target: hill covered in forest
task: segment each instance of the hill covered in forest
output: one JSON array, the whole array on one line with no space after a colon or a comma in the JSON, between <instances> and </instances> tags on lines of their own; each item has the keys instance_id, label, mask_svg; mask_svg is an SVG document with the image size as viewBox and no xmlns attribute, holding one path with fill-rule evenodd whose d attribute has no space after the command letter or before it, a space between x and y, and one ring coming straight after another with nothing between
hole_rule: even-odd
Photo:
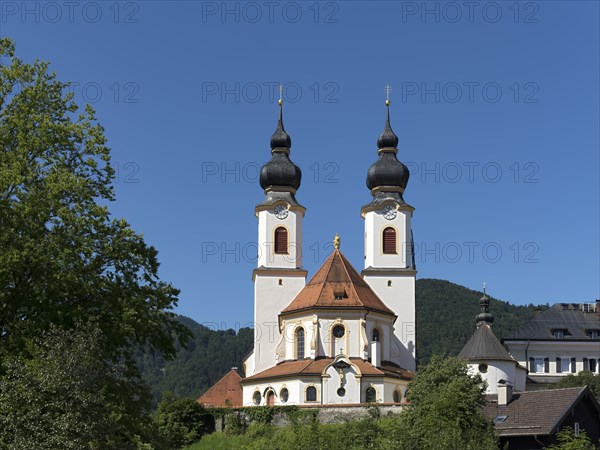
<instances>
[{"instance_id":1,"label":"hill covered in forest","mask_svg":"<svg viewBox=\"0 0 600 450\"><path fill-rule=\"evenodd\" d=\"M251 351L253 344L253 329L243 328L239 330L212 330L185 316L179 316L178 320L189 328L193 336L187 345L179 347L176 359L167 362L161 355L148 351L140 351L137 356L144 377L152 389L156 400L160 399L163 391L170 391L180 396L198 397L218 380L225 373L233 367L242 368L242 360ZM457 355L470 337L475 328L474 318L479 311L479 300L482 293L444 280L432 279L419 279L416 283L417 327L417 354L420 364L426 364L433 355ZM490 297L490 308L495 317L494 332L500 338L517 329L534 317L535 305L517 306Z\"/></svg>"}]
</instances>

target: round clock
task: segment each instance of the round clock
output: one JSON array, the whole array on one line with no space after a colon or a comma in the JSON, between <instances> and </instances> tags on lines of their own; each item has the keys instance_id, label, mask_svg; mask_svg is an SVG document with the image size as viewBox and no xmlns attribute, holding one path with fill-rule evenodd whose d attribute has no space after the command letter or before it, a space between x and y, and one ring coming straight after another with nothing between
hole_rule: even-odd
<instances>
[{"instance_id":1,"label":"round clock","mask_svg":"<svg viewBox=\"0 0 600 450\"><path fill-rule=\"evenodd\" d=\"M395 206L391 205L386 205L383 210L383 214L385 219L390 220L394 219L396 217L397 213Z\"/></svg>"},{"instance_id":2,"label":"round clock","mask_svg":"<svg viewBox=\"0 0 600 450\"><path fill-rule=\"evenodd\" d=\"M279 219L285 219L288 215L288 209L283 205L277 205L274 210L275 216Z\"/></svg>"}]
</instances>

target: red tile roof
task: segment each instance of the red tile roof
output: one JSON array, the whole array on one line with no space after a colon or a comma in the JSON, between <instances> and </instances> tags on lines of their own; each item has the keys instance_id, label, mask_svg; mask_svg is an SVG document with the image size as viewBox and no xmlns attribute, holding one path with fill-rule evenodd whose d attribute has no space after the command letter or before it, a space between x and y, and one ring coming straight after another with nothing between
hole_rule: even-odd
<instances>
[{"instance_id":1,"label":"red tile roof","mask_svg":"<svg viewBox=\"0 0 600 450\"><path fill-rule=\"evenodd\" d=\"M280 314L284 315L296 311L318 308L341 308L364 309L381 312L385 314L395 315L393 311L384 304L338 249L335 249L308 283L296 297Z\"/></svg>"},{"instance_id":2,"label":"red tile roof","mask_svg":"<svg viewBox=\"0 0 600 450\"><path fill-rule=\"evenodd\" d=\"M320 376L327 365L333 362L334 358L321 358L316 360L308 359L293 361L285 361L264 371L249 377L243 379L242 382L264 379L300 375L307 376ZM349 358L351 363L357 366L363 376L383 376L407 380L414 378L414 373L399 367L386 361L383 362L381 367L375 367L368 362L358 358Z\"/></svg>"},{"instance_id":3,"label":"red tile roof","mask_svg":"<svg viewBox=\"0 0 600 450\"><path fill-rule=\"evenodd\" d=\"M226 374L215 384L197 399L196 402L205 406L220 407L241 407L243 402L242 387L240 383L242 379L240 375L233 369Z\"/></svg>"}]
</instances>

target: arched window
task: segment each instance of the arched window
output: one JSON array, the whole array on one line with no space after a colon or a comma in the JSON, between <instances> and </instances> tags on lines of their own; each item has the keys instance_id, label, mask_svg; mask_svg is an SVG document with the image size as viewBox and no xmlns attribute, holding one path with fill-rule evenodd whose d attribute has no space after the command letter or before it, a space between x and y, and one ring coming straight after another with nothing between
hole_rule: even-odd
<instances>
[{"instance_id":1,"label":"arched window","mask_svg":"<svg viewBox=\"0 0 600 450\"><path fill-rule=\"evenodd\" d=\"M376 402L376 391L374 387L368 387L366 390L366 395L365 400L367 403L371 403Z\"/></svg>"},{"instance_id":2,"label":"arched window","mask_svg":"<svg viewBox=\"0 0 600 450\"><path fill-rule=\"evenodd\" d=\"M275 230L275 236L274 234L275 242L275 254L288 254L288 233L286 228L282 227L277 227Z\"/></svg>"},{"instance_id":3,"label":"arched window","mask_svg":"<svg viewBox=\"0 0 600 450\"><path fill-rule=\"evenodd\" d=\"M376 341L380 342L380 333L378 329L376 328L374 328L372 332L372 341Z\"/></svg>"},{"instance_id":4,"label":"arched window","mask_svg":"<svg viewBox=\"0 0 600 450\"><path fill-rule=\"evenodd\" d=\"M305 348L304 329L302 328L298 328L296 332L296 359L303 359L305 356Z\"/></svg>"},{"instance_id":5,"label":"arched window","mask_svg":"<svg viewBox=\"0 0 600 450\"><path fill-rule=\"evenodd\" d=\"M392 227L388 227L383 230L383 254L397 254L396 230Z\"/></svg>"},{"instance_id":6,"label":"arched window","mask_svg":"<svg viewBox=\"0 0 600 450\"><path fill-rule=\"evenodd\" d=\"M317 391L316 387L313 386L309 386L306 390L306 395L305 395L307 403L308 402L316 402L317 400Z\"/></svg>"},{"instance_id":7,"label":"arched window","mask_svg":"<svg viewBox=\"0 0 600 450\"><path fill-rule=\"evenodd\" d=\"M401 399L401 395L400 394L396 389L393 394L393 402L396 403L400 403Z\"/></svg>"},{"instance_id":8,"label":"arched window","mask_svg":"<svg viewBox=\"0 0 600 450\"><path fill-rule=\"evenodd\" d=\"M261 401L261 395L259 391L256 391L253 395L253 401L255 405L259 405Z\"/></svg>"},{"instance_id":9,"label":"arched window","mask_svg":"<svg viewBox=\"0 0 600 450\"><path fill-rule=\"evenodd\" d=\"M280 399L282 403L287 403L287 402L289 398L289 393L287 388L283 388L280 392Z\"/></svg>"}]
</instances>

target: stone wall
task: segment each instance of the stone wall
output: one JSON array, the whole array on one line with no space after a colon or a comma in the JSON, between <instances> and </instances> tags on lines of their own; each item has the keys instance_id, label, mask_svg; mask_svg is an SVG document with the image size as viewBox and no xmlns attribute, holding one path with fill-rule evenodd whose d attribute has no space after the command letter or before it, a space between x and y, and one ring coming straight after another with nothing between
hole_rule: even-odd
<instances>
[{"instance_id":1,"label":"stone wall","mask_svg":"<svg viewBox=\"0 0 600 450\"><path fill-rule=\"evenodd\" d=\"M315 407L299 407L300 410L316 410L316 421L322 424L342 423L364 419L369 417L369 406L361 405L351 406L329 405L323 405ZM403 409L403 405L396 404L392 405L376 405L381 417L387 417L399 415ZM241 427L245 427L253 423L254 419L244 409L232 410ZM285 426L290 424L290 420L286 412L278 412L273 413L270 423L275 426ZM220 432L224 431L227 420L231 420L231 418L227 419L227 415L220 415L215 418L215 431Z\"/></svg>"}]
</instances>

